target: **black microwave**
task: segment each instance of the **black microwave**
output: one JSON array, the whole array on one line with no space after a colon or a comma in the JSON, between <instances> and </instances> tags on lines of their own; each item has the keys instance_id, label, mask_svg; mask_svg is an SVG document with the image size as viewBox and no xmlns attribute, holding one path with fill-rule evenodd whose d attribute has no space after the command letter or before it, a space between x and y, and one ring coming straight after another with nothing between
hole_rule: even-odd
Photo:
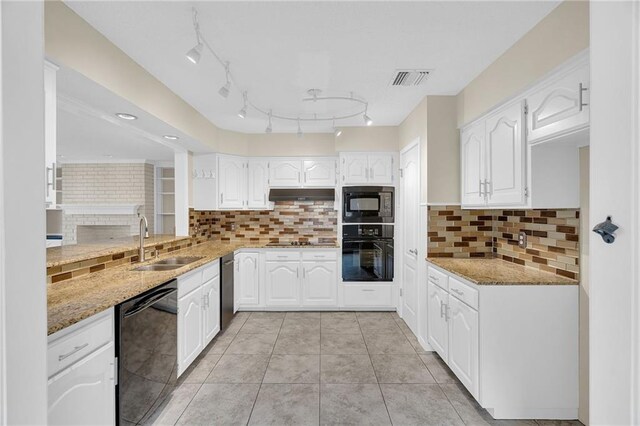
<instances>
[{"instance_id":1,"label":"black microwave","mask_svg":"<svg viewBox=\"0 0 640 426\"><path fill-rule=\"evenodd\" d=\"M394 223L394 187L370 186L351 186L349 187L343 187L343 223Z\"/></svg>"}]
</instances>

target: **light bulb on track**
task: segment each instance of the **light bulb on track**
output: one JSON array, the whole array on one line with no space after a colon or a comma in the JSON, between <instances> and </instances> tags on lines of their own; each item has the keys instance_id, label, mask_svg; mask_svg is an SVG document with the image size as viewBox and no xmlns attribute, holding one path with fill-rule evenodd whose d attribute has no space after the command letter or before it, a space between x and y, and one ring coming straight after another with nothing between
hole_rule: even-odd
<instances>
[{"instance_id":1,"label":"light bulb on track","mask_svg":"<svg viewBox=\"0 0 640 426\"><path fill-rule=\"evenodd\" d=\"M246 118L247 112L247 91L243 92L243 108L238 112L237 116L243 119Z\"/></svg>"},{"instance_id":2,"label":"light bulb on track","mask_svg":"<svg viewBox=\"0 0 640 426\"><path fill-rule=\"evenodd\" d=\"M268 125L266 129L265 128L265 133L269 134L272 133L271 113L271 110L268 115Z\"/></svg>"},{"instance_id":3,"label":"light bulb on track","mask_svg":"<svg viewBox=\"0 0 640 426\"><path fill-rule=\"evenodd\" d=\"M300 125L300 121L298 118L297 138L301 138L303 137L303 133Z\"/></svg>"},{"instance_id":4,"label":"light bulb on track","mask_svg":"<svg viewBox=\"0 0 640 426\"><path fill-rule=\"evenodd\" d=\"M191 62L194 64L198 64L201 58L202 51L203 47L202 43L199 42L196 46L189 50L186 54L186 58Z\"/></svg>"}]
</instances>

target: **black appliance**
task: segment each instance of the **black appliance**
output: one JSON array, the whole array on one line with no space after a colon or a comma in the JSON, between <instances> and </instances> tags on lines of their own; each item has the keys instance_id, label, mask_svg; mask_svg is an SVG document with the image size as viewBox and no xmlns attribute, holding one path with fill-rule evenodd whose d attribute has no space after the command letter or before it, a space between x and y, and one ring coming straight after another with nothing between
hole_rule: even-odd
<instances>
[{"instance_id":1,"label":"black appliance","mask_svg":"<svg viewBox=\"0 0 640 426\"><path fill-rule=\"evenodd\" d=\"M233 318L234 314L234 266L235 268L234 254L231 253L221 258L221 284L220 291L221 331L225 330L228 326Z\"/></svg>"},{"instance_id":2,"label":"black appliance","mask_svg":"<svg viewBox=\"0 0 640 426\"><path fill-rule=\"evenodd\" d=\"M360 225L343 225L342 254L342 277L344 282L368 281L392 281L394 276L394 269L393 260L394 254L393 241L394 225L380 225L362 224Z\"/></svg>"},{"instance_id":3,"label":"black appliance","mask_svg":"<svg viewBox=\"0 0 640 426\"><path fill-rule=\"evenodd\" d=\"M269 192L269 201L335 201L335 189L331 188L290 188L288 189L271 189Z\"/></svg>"},{"instance_id":4,"label":"black appliance","mask_svg":"<svg viewBox=\"0 0 640 426\"><path fill-rule=\"evenodd\" d=\"M137 424L166 394L169 388L175 385L177 377L177 280L172 280L116 306L116 351L118 362L118 380L116 386L116 418L118 424Z\"/></svg>"},{"instance_id":5,"label":"black appliance","mask_svg":"<svg viewBox=\"0 0 640 426\"><path fill-rule=\"evenodd\" d=\"M350 186L348 187L343 187L343 223L394 223L394 187L370 186Z\"/></svg>"}]
</instances>

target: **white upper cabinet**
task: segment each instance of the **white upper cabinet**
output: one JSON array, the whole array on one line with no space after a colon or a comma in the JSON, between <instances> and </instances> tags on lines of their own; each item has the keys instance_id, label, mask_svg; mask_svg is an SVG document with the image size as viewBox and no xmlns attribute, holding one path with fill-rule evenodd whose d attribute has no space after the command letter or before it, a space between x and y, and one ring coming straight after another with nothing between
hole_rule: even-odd
<instances>
[{"instance_id":1,"label":"white upper cabinet","mask_svg":"<svg viewBox=\"0 0 640 426\"><path fill-rule=\"evenodd\" d=\"M483 206L486 202L484 194L485 164L485 148L484 150L485 126L483 121L463 130L461 134L461 148L462 176L461 180L462 186L461 191L462 205L467 206Z\"/></svg>"},{"instance_id":2,"label":"white upper cabinet","mask_svg":"<svg viewBox=\"0 0 640 426\"><path fill-rule=\"evenodd\" d=\"M294 187L300 187L302 184L302 162L299 160L271 160L269 163L269 186L279 188Z\"/></svg>"},{"instance_id":3,"label":"white upper cabinet","mask_svg":"<svg viewBox=\"0 0 640 426\"><path fill-rule=\"evenodd\" d=\"M215 210L217 207L217 181L216 176L217 162L217 158L216 154L207 154L203 155L198 155L193 157L193 206L195 210Z\"/></svg>"},{"instance_id":4,"label":"white upper cabinet","mask_svg":"<svg viewBox=\"0 0 640 426\"><path fill-rule=\"evenodd\" d=\"M269 184L269 175L268 162L265 160L252 160L254 159L248 161L248 193L247 206L252 209L259 208L268 208L269 204L268 200Z\"/></svg>"},{"instance_id":5,"label":"white upper cabinet","mask_svg":"<svg viewBox=\"0 0 640 426\"><path fill-rule=\"evenodd\" d=\"M589 68L587 63L572 70L567 74L556 77L526 98L529 110L527 119L528 143L541 142L548 139L568 134L587 127L589 123Z\"/></svg>"},{"instance_id":6,"label":"white upper cabinet","mask_svg":"<svg viewBox=\"0 0 640 426\"><path fill-rule=\"evenodd\" d=\"M45 118L44 116L45 134L45 166L46 170L45 193L45 203L49 206L56 205L56 183L57 139L57 82L56 78L58 67L50 62L45 61L44 74Z\"/></svg>"},{"instance_id":7,"label":"white upper cabinet","mask_svg":"<svg viewBox=\"0 0 640 426\"><path fill-rule=\"evenodd\" d=\"M240 157L220 156L218 159L218 173L219 177L218 181L219 199L219 208L224 209L237 208L242 209L246 204L246 177L247 163L245 159Z\"/></svg>"},{"instance_id":8,"label":"white upper cabinet","mask_svg":"<svg viewBox=\"0 0 640 426\"><path fill-rule=\"evenodd\" d=\"M518 102L497 112L486 119L486 133L485 137L486 153L486 183L484 189L487 195L487 204L492 206L517 205L524 205L525 185L525 158L523 125L524 121L524 102Z\"/></svg>"},{"instance_id":9,"label":"white upper cabinet","mask_svg":"<svg viewBox=\"0 0 640 426\"><path fill-rule=\"evenodd\" d=\"M324 160L320 159L314 160L303 160L303 185L307 187L334 187L336 184L336 159L330 159Z\"/></svg>"},{"instance_id":10,"label":"white upper cabinet","mask_svg":"<svg viewBox=\"0 0 640 426\"><path fill-rule=\"evenodd\" d=\"M369 154L357 153L349 153L341 156L342 176L342 185L367 184L392 185L394 180L394 175L393 171L394 165L394 153Z\"/></svg>"}]
</instances>

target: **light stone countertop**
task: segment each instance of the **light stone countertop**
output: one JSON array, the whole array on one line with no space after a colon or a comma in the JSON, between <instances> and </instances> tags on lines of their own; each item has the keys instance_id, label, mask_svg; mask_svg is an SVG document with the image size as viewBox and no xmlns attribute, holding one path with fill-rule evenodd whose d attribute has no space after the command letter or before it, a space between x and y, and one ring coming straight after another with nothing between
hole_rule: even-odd
<instances>
[{"instance_id":1,"label":"light stone countertop","mask_svg":"<svg viewBox=\"0 0 640 426\"><path fill-rule=\"evenodd\" d=\"M536 269L519 265L496 258L429 258L428 256L427 261L443 269L479 285L577 285L578 281Z\"/></svg>"},{"instance_id":2,"label":"light stone countertop","mask_svg":"<svg viewBox=\"0 0 640 426\"><path fill-rule=\"evenodd\" d=\"M103 311L199 267L240 249L283 249L281 248L267 247L267 242L255 242L241 241L233 243L213 241L174 251L142 263L128 264L56 283L47 284L48 321L48 334L50 335L93 315ZM161 260L179 256L200 256L200 260L170 271L136 271L132 269ZM292 249L337 249L338 245L328 246L293 246Z\"/></svg>"}]
</instances>

